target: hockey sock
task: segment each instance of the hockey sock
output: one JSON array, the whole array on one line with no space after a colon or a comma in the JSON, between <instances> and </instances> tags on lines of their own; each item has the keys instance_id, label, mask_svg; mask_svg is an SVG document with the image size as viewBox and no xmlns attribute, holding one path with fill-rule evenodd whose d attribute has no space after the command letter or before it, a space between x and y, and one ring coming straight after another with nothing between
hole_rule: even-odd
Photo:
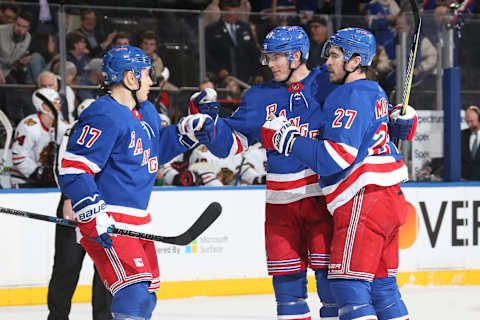
<instances>
[{"instance_id":1,"label":"hockey sock","mask_svg":"<svg viewBox=\"0 0 480 320\"><path fill-rule=\"evenodd\" d=\"M327 278L328 271L323 269L315 269L315 275L317 287L317 291L321 302L322 302L322 306L320 309L320 320L334 320L338 319L338 307L336 303L335 299L331 291L330 282Z\"/></svg>"},{"instance_id":2,"label":"hockey sock","mask_svg":"<svg viewBox=\"0 0 480 320\"><path fill-rule=\"evenodd\" d=\"M338 306L338 311L340 320L354 320L358 319L365 320L377 320L375 310L371 302L370 291L371 293L371 283L365 280L341 279L331 279L330 282L332 291Z\"/></svg>"},{"instance_id":3,"label":"hockey sock","mask_svg":"<svg viewBox=\"0 0 480 320\"><path fill-rule=\"evenodd\" d=\"M372 300L379 320L386 320L390 319L407 320L409 319L408 311L401 297L397 282L395 277L389 277L385 278L377 278L373 280L372 289Z\"/></svg>"},{"instance_id":4,"label":"hockey sock","mask_svg":"<svg viewBox=\"0 0 480 320\"><path fill-rule=\"evenodd\" d=\"M277 320L287 319L304 320L310 320L310 310L305 300L307 296L307 284L306 271L285 275L277 275L273 276L273 284L277 305Z\"/></svg>"},{"instance_id":5,"label":"hockey sock","mask_svg":"<svg viewBox=\"0 0 480 320\"><path fill-rule=\"evenodd\" d=\"M154 293L148 292L149 283L145 281L133 284L121 289L113 296L111 308L114 320L147 320L150 318L156 303L156 297Z\"/></svg>"}]
</instances>

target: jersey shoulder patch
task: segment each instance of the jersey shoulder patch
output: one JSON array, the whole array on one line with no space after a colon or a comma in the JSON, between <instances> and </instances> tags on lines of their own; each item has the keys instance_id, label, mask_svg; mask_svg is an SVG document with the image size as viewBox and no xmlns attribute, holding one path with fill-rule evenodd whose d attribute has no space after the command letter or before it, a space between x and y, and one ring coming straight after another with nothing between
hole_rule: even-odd
<instances>
[{"instance_id":1,"label":"jersey shoulder patch","mask_svg":"<svg viewBox=\"0 0 480 320\"><path fill-rule=\"evenodd\" d=\"M25 120L24 123L25 125L29 126L33 126L38 123L34 120L35 119L29 118Z\"/></svg>"}]
</instances>

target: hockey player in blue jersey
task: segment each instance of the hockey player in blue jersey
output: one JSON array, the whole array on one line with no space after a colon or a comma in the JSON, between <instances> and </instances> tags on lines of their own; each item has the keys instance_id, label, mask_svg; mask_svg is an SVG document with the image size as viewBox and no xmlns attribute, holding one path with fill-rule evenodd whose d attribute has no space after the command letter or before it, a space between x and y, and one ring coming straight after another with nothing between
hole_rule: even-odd
<instances>
[{"instance_id":1,"label":"hockey player in blue jersey","mask_svg":"<svg viewBox=\"0 0 480 320\"><path fill-rule=\"evenodd\" d=\"M278 319L290 319L307 320L311 319L309 307L306 302L307 292L307 267L314 270L320 299L324 305L320 311L322 319L336 319L337 313L334 299L330 293L327 278L330 240L332 233L332 218L326 209L325 200L318 184L318 175L297 159L287 157L272 151L267 152L266 205L265 235L268 273L273 276L273 286L276 298ZM215 140L206 145L212 153L220 157L225 157L239 153L257 141L261 141L260 128L270 113L282 114L291 119L301 128L303 136L316 137L319 132L321 113L321 106L328 93L335 87L328 81L328 72L325 67L309 70L306 65L309 52L309 40L304 30L296 25L289 27L277 27L267 35L263 44L263 55L262 62L270 68L273 74L274 80L251 88L244 94L239 108L230 118L217 118ZM207 113L216 119L218 110L212 102L201 103L204 93L193 100L200 112Z\"/></svg>"},{"instance_id":2,"label":"hockey player in blue jersey","mask_svg":"<svg viewBox=\"0 0 480 320\"><path fill-rule=\"evenodd\" d=\"M409 319L408 312L401 298L396 279L398 268L398 229L405 221L407 206L399 184L408 179L407 170L397 149L390 139L388 127L388 102L385 92L376 82L366 80L365 70L370 64L375 54L375 40L371 32L358 28L341 29L332 36L324 48L331 82L340 84L327 98L323 107L321 130L322 134L319 140L304 137L300 128L281 116L266 121L262 133L264 146L290 158L300 161L319 174L321 187L329 210L333 215L334 226L328 275L341 320L360 319L364 320ZM408 120L413 111L409 106L406 114L401 120Z\"/></svg>"},{"instance_id":3,"label":"hockey player in blue jersey","mask_svg":"<svg viewBox=\"0 0 480 320\"><path fill-rule=\"evenodd\" d=\"M147 207L159 165L164 163L198 143L208 143L213 135L213 120L207 115L198 114L182 118L177 126L161 127L160 119L154 107L147 99L149 89L155 78L150 59L139 47L121 46L110 49L103 58L103 70L112 93L102 97L91 104L89 108L82 112L69 138L62 144L59 168L59 183L63 193L70 199L82 237L80 242L95 263L104 284L113 296L111 308L114 319L149 319L156 304L156 292L160 286L157 256L153 242L124 236L109 236L106 229L112 225L141 232L151 233L151 217Z\"/></svg>"}]
</instances>

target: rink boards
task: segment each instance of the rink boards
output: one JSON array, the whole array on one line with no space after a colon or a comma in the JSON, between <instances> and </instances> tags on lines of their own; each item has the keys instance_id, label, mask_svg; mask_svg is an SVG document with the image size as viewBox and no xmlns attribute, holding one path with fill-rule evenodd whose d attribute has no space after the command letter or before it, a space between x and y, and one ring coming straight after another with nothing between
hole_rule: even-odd
<instances>
[{"instance_id":1,"label":"rink boards","mask_svg":"<svg viewBox=\"0 0 480 320\"><path fill-rule=\"evenodd\" d=\"M158 296L162 298L171 298L210 295L263 294L272 292L271 281L266 272L264 242L264 211L265 191L264 187L218 188L168 188L156 188L151 198L150 209L154 224L154 233L161 235L177 235L186 230L210 202L217 201L223 205L223 214L206 232L190 245L183 247L159 243L156 245L159 261L162 284ZM400 244L400 284L429 285L445 285L480 284L480 256L478 252L480 237L480 183L440 183L436 184L411 184L403 187L409 206L407 220L401 231ZM49 223L0 214L2 230L1 248L4 258L0 268L0 305L44 304L53 261L54 249L54 225ZM53 215L59 198L59 193L53 189L37 190L3 190L0 194L0 206ZM76 303L90 300L93 269L90 259L86 257L74 299ZM314 279L310 277L309 290L314 290Z\"/></svg>"}]
</instances>

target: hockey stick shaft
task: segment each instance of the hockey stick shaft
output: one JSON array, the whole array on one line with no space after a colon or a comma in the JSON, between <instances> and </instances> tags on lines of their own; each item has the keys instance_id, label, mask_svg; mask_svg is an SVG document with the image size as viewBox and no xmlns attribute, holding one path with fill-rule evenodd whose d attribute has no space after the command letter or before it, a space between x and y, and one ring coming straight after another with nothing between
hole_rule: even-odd
<instances>
[{"instance_id":1,"label":"hockey stick shaft","mask_svg":"<svg viewBox=\"0 0 480 320\"><path fill-rule=\"evenodd\" d=\"M420 35L421 31L422 21L419 14L419 10L415 0L410 0L411 7L415 17L416 29L413 39L413 41L410 49L405 81L403 85L402 106L401 115L405 115L407 108L410 96L413 77L415 66L416 57ZM394 142L397 147L399 144L399 140L397 137Z\"/></svg>"},{"instance_id":2,"label":"hockey stick shaft","mask_svg":"<svg viewBox=\"0 0 480 320\"><path fill-rule=\"evenodd\" d=\"M219 216L221 214L222 208L218 202L212 202L202 214L188 230L177 236L163 236L139 232L125 229L121 229L113 227L108 229L109 233L127 236L142 239L156 241L178 245L186 245L190 243L203 233ZM50 216L19 210L1 207L0 208L0 212L6 214L29 218L48 222L52 222L61 225L71 227L77 227L78 223L72 220Z\"/></svg>"},{"instance_id":3,"label":"hockey stick shaft","mask_svg":"<svg viewBox=\"0 0 480 320\"><path fill-rule=\"evenodd\" d=\"M415 32L411 48L410 50L406 76L403 88L403 92L402 101L403 107L400 115L405 115L409 100L410 96L413 77L418 46L420 39L420 37L422 22L419 12L419 10L415 0L410 0L416 23L416 32Z\"/></svg>"},{"instance_id":4,"label":"hockey stick shaft","mask_svg":"<svg viewBox=\"0 0 480 320\"><path fill-rule=\"evenodd\" d=\"M6 164L7 159L12 137L13 135L13 129L11 123L8 118L3 111L0 110L0 122L5 129L5 133L6 135L5 140L4 149L2 157L0 161L0 169L1 167L2 171Z\"/></svg>"}]
</instances>

